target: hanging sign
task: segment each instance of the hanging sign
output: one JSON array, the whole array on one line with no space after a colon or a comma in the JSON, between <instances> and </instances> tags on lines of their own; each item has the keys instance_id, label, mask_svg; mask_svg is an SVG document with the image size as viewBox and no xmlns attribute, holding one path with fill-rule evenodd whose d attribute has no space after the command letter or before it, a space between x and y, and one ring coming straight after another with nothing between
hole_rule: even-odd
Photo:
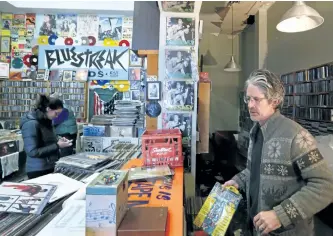
<instances>
[{"instance_id":1,"label":"hanging sign","mask_svg":"<svg viewBox=\"0 0 333 236\"><path fill-rule=\"evenodd\" d=\"M38 69L61 70L76 70L80 68L89 68L89 80L128 80L129 54L129 49L125 47L101 47L93 46L95 47L85 46L50 46L40 46L39 49Z\"/></svg>"}]
</instances>

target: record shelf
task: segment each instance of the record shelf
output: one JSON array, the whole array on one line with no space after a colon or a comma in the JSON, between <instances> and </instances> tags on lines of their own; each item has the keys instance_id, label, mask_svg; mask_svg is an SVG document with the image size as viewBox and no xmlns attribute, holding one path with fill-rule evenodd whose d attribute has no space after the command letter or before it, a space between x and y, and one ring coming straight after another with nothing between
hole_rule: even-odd
<instances>
[{"instance_id":1,"label":"record shelf","mask_svg":"<svg viewBox=\"0 0 333 236\"><path fill-rule=\"evenodd\" d=\"M38 94L42 93L51 94L55 92L61 93L64 103L71 108L78 119L86 119L87 89L87 82L71 81L49 81L27 80L0 80L0 119L18 119L25 113L29 111L34 107Z\"/></svg>"},{"instance_id":2,"label":"record shelf","mask_svg":"<svg viewBox=\"0 0 333 236\"><path fill-rule=\"evenodd\" d=\"M294 120L310 131L314 136L332 134L333 132L333 62L306 69L282 75L281 78L284 84L286 94L282 111L281 113Z\"/></svg>"}]
</instances>

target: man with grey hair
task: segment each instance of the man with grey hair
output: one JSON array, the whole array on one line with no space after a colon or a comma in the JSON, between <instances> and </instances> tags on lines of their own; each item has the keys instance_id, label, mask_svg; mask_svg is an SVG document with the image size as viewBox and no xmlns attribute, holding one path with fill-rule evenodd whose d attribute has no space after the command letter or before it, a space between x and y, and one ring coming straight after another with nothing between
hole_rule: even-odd
<instances>
[{"instance_id":1,"label":"man with grey hair","mask_svg":"<svg viewBox=\"0 0 333 236\"><path fill-rule=\"evenodd\" d=\"M225 183L224 186L234 186L246 192L248 212L248 220L251 232L255 235L269 235L310 236L314 235L313 216L330 204L333 200L333 176L326 163L316 146L313 136L305 129L295 122L280 114L279 109L283 106L284 87L279 77L267 70L256 70L250 76L245 84L246 95L243 100L248 104L250 116L255 123L250 132L250 141L248 151L247 168Z\"/></svg>"}]
</instances>

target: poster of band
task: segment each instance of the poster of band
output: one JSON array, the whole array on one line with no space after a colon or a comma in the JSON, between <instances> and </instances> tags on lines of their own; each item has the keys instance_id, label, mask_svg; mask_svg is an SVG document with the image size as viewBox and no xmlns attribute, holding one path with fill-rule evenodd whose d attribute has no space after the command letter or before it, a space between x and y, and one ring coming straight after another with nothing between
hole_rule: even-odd
<instances>
[{"instance_id":1,"label":"poster of band","mask_svg":"<svg viewBox=\"0 0 333 236\"><path fill-rule=\"evenodd\" d=\"M193 13L194 11L194 1L162 1L162 5L163 11L170 12L188 13Z\"/></svg>"},{"instance_id":2,"label":"poster of band","mask_svg":"<svg viewBox=\"0 0 333 236\"><path fill-rule=\"evenodd\" d=\"M194 46L195 42L195 20L192 18L167 17L166 41L166 45L179 46Z\"/></svg>"},{"instance_id":3,"label":"poster of band","mask_svg":"<svg viewBox=\"0 0 333 236\"><path fill-rule=\"evenodd\" d=\"M196 65L193 65L192 58L192 54L190 51L182 50L166 50L166 55L165 59L166 65L166 75L168 79L191 79L192 77L192 68Z\"/></svg>"},{"instance_id":4,"label":"poster of band","mask_svg":"<svg viewBox=\"0 0 333 236\"><path fill-rule=\"evenodd\" d=\"M81 68L89 68L89 79L127 80L128 80L129 54L129 49L125 47L105 47L75 46L39 46L39 53L38 68L43 69L58 70L56 69L67 70L75 70Z\"/></svg>"},{"instance_id":5,"label":"poster of band","mask_svg":"<svg viewBox=\"0 0 333 236\"><path fill-rule=\"evenodd\" d=\"M182 134L182 144L185 146L191 146L192 118L191 113L163 113L162 116L162 128L165 129L180 129L180 130Z\"/></svg>"},{"instance_id":6,"label":"poster of band","mask_svg":"<svg viewBox=\"0 0 333 236\"><path fill-rule=\"evenodd\" d=\"M178 80L178 81L165 81L164 96L165 107L167 110L180 111L193 111L194 107L194 82L192 81L183 81Z\"/></svg>"}]
</instances>

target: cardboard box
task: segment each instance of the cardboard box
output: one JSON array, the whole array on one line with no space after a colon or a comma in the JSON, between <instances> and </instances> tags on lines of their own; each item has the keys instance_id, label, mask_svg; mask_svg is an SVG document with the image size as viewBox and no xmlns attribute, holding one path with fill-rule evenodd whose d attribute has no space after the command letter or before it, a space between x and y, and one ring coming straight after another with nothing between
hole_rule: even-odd
<instances>
[{"instance_id":1,"label":"cardboard box","mask_svg":"<svg viewBox=\"0 0 333 236\"><path fill-rule=\"evenodd\" d=\"M168 207L131 207L127 213L118 230L118 236L166 236L166 230L168 211Z\"/></svg>"},{"instance_id":2,"label":"cardboard box","mask_svg":"<svg viewBox=\"0 0 333 236\"><path fill-rule=\"evenodd\" d=\"M128 187L128 171L105 170L100 174L87 186L86 193L86 236L117 236L117 229L127 211Z\"/></svg>"}]
</instances>

